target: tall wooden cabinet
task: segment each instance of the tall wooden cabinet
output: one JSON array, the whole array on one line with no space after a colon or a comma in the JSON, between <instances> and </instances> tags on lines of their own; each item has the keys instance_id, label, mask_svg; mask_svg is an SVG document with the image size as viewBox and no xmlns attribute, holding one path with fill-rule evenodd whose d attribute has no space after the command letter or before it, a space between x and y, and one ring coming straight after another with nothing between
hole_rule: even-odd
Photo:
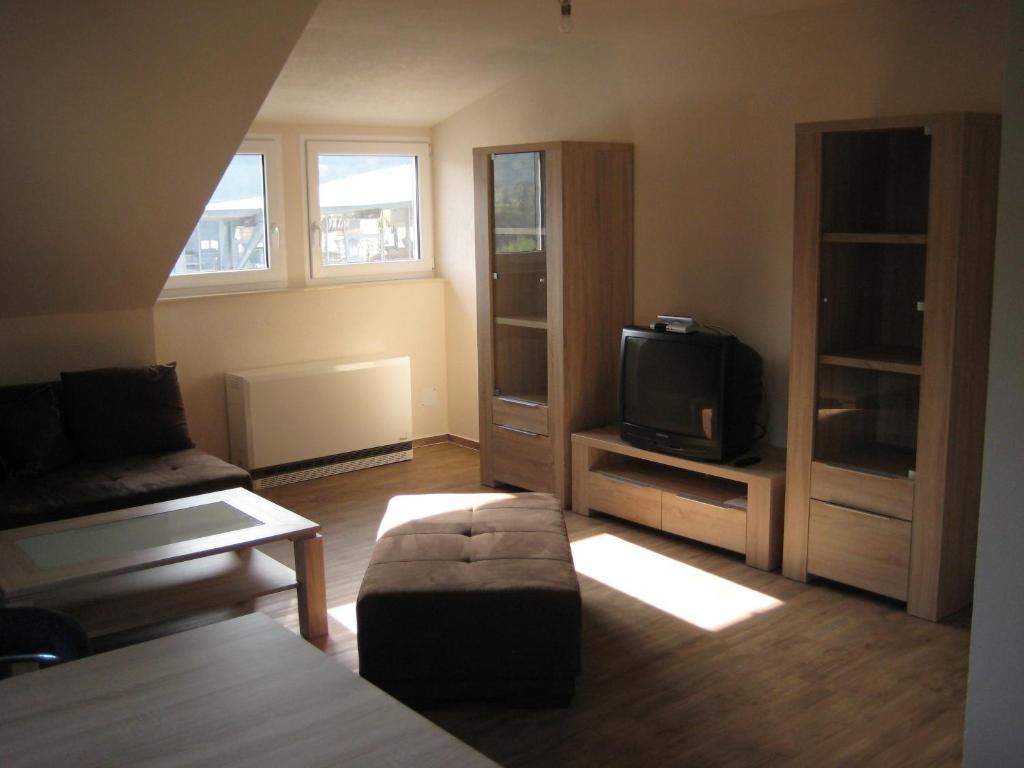
<instances>
[{"instance_id":1,"label":"tall wooden cabinet","mask_svg":"<svg viewBox=\"0 0 1024 768\"><path fill-rule=\"evenodd\" d=\"M985 404L1000 125L998 116L959 113L797 126L794 274L783 573L793 579L821 576L905 601L911 614L934 621L970 603L972 595Z\"/></svg>"},{"instance_id":2,"label":"tall wooden cabinet","mask_svg":"<svg viewBox=\"0 0 1024 768\"><path fill-rule=\"evenodd\" d=\"M524 489L554 493L566 508L571 500L571 433L616 421L617 375L621 328L633 321L633 156L631 144L557 142L474 149L479 369L481 479L486 486L504 483Z\"/></svg>"}]
</instances>

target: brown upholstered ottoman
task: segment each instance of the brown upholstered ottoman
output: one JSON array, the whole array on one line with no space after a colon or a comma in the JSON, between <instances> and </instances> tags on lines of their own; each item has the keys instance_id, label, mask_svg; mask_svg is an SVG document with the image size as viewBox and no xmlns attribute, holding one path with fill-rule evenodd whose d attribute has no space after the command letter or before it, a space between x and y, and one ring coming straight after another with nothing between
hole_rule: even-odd
<instances>
[{"instance_id":1,"label":"brown upholstered ottoman","mask_svg":"<svg viewBox=\"0 0 1024 768\"><path fill-rule=\"evenodd\" d=\"M357 599L358 642L361 676L411 704L426 705L461 698L490 698L525 706L567 706L580 668L581 601L563 516L558 502L548 494L485 493L401 496L391 499Z\"/></svg>"}]
</instances>

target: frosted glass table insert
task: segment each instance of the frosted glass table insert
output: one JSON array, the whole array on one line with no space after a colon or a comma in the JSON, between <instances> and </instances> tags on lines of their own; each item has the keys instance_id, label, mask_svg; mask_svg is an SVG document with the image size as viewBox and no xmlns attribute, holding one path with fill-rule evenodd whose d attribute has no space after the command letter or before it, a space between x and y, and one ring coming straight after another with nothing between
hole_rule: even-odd
<instances>
[{"instance_id":1,"label":"frosted glass table insert","mask_svg":"<svg viewBox=\"0 0 1024 768\"><path fill-rule=\"evenodd\" d=\"M182 542L264 524L225 502L220 501L80 528L39 535L17 540L17 545L41 568L61 567L128 553L133 551Z\"/></svg>"}]
</instances>

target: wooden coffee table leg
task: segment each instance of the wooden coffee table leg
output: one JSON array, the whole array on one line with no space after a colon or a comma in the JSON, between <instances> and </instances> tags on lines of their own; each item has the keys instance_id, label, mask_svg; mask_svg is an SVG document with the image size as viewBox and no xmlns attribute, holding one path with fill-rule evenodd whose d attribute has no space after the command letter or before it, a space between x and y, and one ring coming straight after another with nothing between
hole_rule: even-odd
<instances>
[{"instance_id":1,"label":"wooden coffee table leg","mask_svg":"<svg viewBox=\"0 0 1024 768\"><path fill-rule=\"evenodd\" d=\"M295 567L297 582L299 623L302 636L308 640L328 635L323 538L320 533L315 536L294 541Z\"/></svg>"}]
</instances>

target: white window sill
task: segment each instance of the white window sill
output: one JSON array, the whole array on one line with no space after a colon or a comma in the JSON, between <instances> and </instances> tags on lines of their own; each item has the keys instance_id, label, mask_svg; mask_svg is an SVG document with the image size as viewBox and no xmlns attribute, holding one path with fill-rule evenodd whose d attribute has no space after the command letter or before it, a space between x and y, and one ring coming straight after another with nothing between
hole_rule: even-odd
<instances>
[{"instance_id":1,"label":"white window sill","mask_svg":"<svg viewBox=\"0 0 1024 768\"><path fill-rule=\"evenodd\" d=\"M326 282L322 284L308 284L304 286L255 289L204 293L174 296L166 296L162 295L157 299L157 303L161 303L213 299L220 299L228 297L273 294L306 293L341 289L364 288L380 288L388 286L402 286L422 283L445 282L443 277L435 276L419 276L400 279L394 278L339 282Z\"/></svg>"}]
</instances>

